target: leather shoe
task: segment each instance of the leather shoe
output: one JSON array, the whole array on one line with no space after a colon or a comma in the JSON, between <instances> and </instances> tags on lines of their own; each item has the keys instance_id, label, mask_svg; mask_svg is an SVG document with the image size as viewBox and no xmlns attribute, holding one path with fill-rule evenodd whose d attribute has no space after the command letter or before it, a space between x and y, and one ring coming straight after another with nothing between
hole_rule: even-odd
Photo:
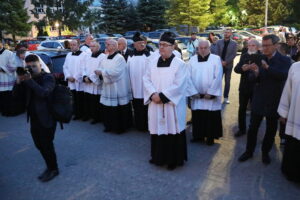
<instances>
[{"instance_id":1,"label":"leather shoe","mask_svg":"<svg viewBox=\"0 0 300 200\"><path fill-rule=\"evenodd\" d=\"M253 157L253 154L248 152L244 152L238 159L239 162L243 162Z\"/></svg>"},{"instance_id":2,"label":"leather shoe","mask_svg":"<svg viewBox=\"0 0 300 200\"><path fill-rule=\"evenodd\" d=\"M235 137L239 137L247 133L245 132L247 131L239 131L241 130L237 131L234 135Z\"/></svg>"},{"instance_id":3,"label":"leather shoe","mask_svg":"<svg viewBox=\"0 0 300 200\"><path fill-rule=\"evenodd\" d=\"M56 170L50 170L44 175L45 176L40 179L42 182L47 182L51 180L57 176L58 174L59 176L59 172L57 168Z\"/></svg>"},{"instance_id":4,"label":"leather shoe","mask_svg":"<svg viewBox=\"0 0 300 200\"><path fill-rule=\"evenodd\" d=\"M271 163L271 160L269 155L270 154L264 153L262 155L262 162L266 165L267 165Z\"/></svg>"},{"instance_id":5,"label":"leather shoe","mask_svg":"<svg viewBox=\"0 0 300 200\"><path fill-rule=\"evenodd\" d=\"M45 169L43 173L38 176L39 181L40 180L44 178L44 176L50 171L47 169Z\"/></svg>"}]
</instances>

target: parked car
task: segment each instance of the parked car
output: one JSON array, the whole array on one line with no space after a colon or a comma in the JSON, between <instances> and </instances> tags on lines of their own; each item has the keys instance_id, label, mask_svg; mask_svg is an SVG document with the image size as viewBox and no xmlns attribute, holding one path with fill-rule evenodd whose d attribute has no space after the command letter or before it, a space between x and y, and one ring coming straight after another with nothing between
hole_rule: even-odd
<instances>
[{"instance_id":1,"label":"parked car","mask_svg":"<svg viewBox=\"0 0 300 200\"><path fill-rule=\"evenodd\" d=\"M53 49L65 49L64 42L66 40L44 40L46 41L42 41L38 47L37 50L41 50L46 49L50 50Z\"/></svg>"},{"instance_id":2,"label":"parked car","mask_svg":"<svg viewBox=\"0 0 300 200\"><path fill-rule=\"evenodd\" d=\"M31 51L37 50L37 48L41 42L40 40L23 40L19 43L22 45L25 45L23 44L27 45L28 50Z\"/></svg>"},{"instance_id":3,"label":"parked car","mask_svg":"<svg viewBox=\"0 0 300 200\"><path fill-rule=\"evenodd\" d=\"M49 36L37 36L37 40L43 41L45 40L49 40L52 38Z\"/></svg>"},{"instance_id":4,"label":"parked car","mask_svg":"<svg viewBox=\"0 0 300 200\"><path fill-rule=\"evenodd\" d=\"M95 38L108 38L111 37L107 34L95 34Z\"/></svg>"},{"instance_id":5,"label":"parked car","mask_svg":"<svg viewBox=\"0 0 300 200\"><path fill-rule=\"evenodd\" d=\"M242 36L245 41L245 39L248 40L250 38L254 38L260 42L262 41L262 37L254 34L247 31L246 31L240 30L242 31L237 31L237 33L238 33Z\"/></svg>"},{"instance_id":6,"label":"parked car","mask_svg":"<svg viewBox=\"0 0 300 200\"><path fill-rule=\"evenodd\" d=\"M45 63L49 68L50 72L54 75L58 83L65 84L67 83L64 81L63 66L65 61L66 55L71 51L69 50L55 50L51 49L53 50L45 50L31 51L31 53L33 53L39 56Z\"/></svg>"},{"instance_id":7,"label":"parked car","mask_svg":"<svg viewBox=\"0 0 300 200\"><path fill-rule=\"evenodd\" d=\"M223 39L223 34L221 32L217 33L214 32L215 31L212 31L208 32L201 32L196 35L199 36L199 37L208 39L210 33L212 32L220 39Z\"/></svg>"}]
</instances>

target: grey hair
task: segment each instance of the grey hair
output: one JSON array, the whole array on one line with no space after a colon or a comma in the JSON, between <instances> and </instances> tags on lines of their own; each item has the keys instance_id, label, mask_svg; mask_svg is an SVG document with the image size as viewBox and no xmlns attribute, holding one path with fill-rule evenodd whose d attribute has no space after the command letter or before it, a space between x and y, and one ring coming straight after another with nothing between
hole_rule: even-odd
<instances>
[{"instance_id":1,"label":"grey hair","mask_svg":"<svg viewBox=\"0 0 300 200\"><path fill-rule=\"evenodd\" d=\"M109 38L106 40L107 43L111 43L115 45L117 48L118 46L118 44L116 40L111 38Z\"/></svg>"},{"instance_id":2,"label":"grey hair","mask_svg":"<svg viewBox=\"0 0 300 200\"><path fill-rule=\"evenodd\" d=\"M272 42L272 44L276 44L280 41L279 37L274 34L271 34L263 36L262 40L265 40L263 41L267 40L271 40Z\"/></svg>"},{"instance_id":3,"label":"grey hair","mask_svg":"<svg viewBox=\"0 0 300 200\"><path fill-rule=\"evenodd\" d=\"M202 40L199 40L198 46L199 46L204 43L208 45L209 48L211 45L211 44L209 40L205 40L201 39Z\"/></svg>"},{"instance_id":4,"label":"grey hair","mask_svg":"<svg viewBox=\"0 0 300 200\"><path fill-rule=\"evenodd\" d=\"M100 48L100 46L99 42L98 42L94 40L90 42L92 43L91 44L93 43L94 44L98 47Z\"/></svg>"},{"instance_id":5,"label":"grey hair","mask_svg":"<svg viewBox=\"0 0 300 200\"><path fill-rule=\"evenodd\" d=\"M255 39L251 39L246 43L250 44L248 43L254 43L257 47L261 47L259 46L261 45L259 41Z\"/></svg>"},{"instance_id":6,"label":"grey hair","mask_svg":"<svg viewBox=\"0 0 300 200\"><path fill-rule=\"evenodd\" d=\"M87 34L85 37L86 40L88 37L92 37L93 39L93 35L91 34Z\"/></svg>"},{"instance_id":7,"label":"grey hair","mask_svg":"<svg viewBox=\"0 0 300 200\"><path fill-rule=\"evenodd\" d=\"M126 38L122 37L117 40L119 41L123 41L127 46L127 42Z\"/></svg>"}]
</instances>

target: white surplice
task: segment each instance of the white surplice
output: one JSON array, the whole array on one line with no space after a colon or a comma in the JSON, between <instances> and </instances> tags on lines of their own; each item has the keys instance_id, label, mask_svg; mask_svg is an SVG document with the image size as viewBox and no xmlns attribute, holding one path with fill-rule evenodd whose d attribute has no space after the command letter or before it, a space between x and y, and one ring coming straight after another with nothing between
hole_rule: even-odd
<instances>
[{"instance_id":1,"label":"white surplice","mask_svg":"<svg viewBox=\"0 0 300 200\"><path fill-rule=\"evenodd\" d=\"M84 52L89 55L93 54L92 53L92 52L88 46L86 45L82 45L80 48L80 50Z\"/></svg>"},{"instance_id":2,"label":"white surplice","mask_svg":"<svg viewBox=\"0 0 300 200\"><path fill-rule=\"evenodd\" d=\"M0 55L0 68L1 72L0 73L0 92L5 91L11 91L14 85L16 78L16 73L15 75L16 68L13 64L14 59L13 54L11 51L2 49L3 52Z\"/></svg>"},{"instance_id":3,"label":"white surplice","mask_svg":"<svg viewBox=\"0 0 300 200\"><path fill-rule=\"evenodd\" d=\"M147 57L144 53L143 55L136 56L138 55L129 56L127 61L128 69L130 80L131 87L133 96L133 98L142 99L144 98L143 87L143 76L145 75L147 66L148 66L150 55Z\"/></svg>"},{"instance_id":4,"label":"white surplice","mask_svg":"<svg viewBox=\"0 0 300 200\"><path fill-rule=\"evenodd\" d=\"M99 69L102 73L103 81L101 93L100 103L106 106L112 106L125 105L129 103L132 98L132 95L130 87L129 77L127 69L127 65L125 60L123 56L118 53L112 58L114 59L109 59L109 55L105 55L105 57L102 61Z\"/></svg>"},{"instance_id":5,"label":"white surplice","mask_svg":"<svg viewBox=\"0 0 300 200\"><path fill-rule=\"evenodd\" d=\"M295 62L291 67L289 71L288 78L285 85L281 98L278 110L279 115L284 118L287 118L285 133L299 140L300 140L300 62Z\"/></svg>"},{"instance_id":6,"label":"white surplice","mask_svg":"<svg viewBox=\"0 0 300 200\"><path fill-rule=\"evenodd\" d=\"M99 78L99 76L95 74L95 70L98 70L103 59L106 57L105 54L102 53L96 57L92 57L92 55L88 55L87 59L86 60L86 65L84 66L83 75L83 76L87 76L92 82L93 83L83 83L84 87L84 92L95 95L99 95L101 91L102 82Z\"/></svg>"},{"instance_id":7,"label":"white surplice","mask_svg":"<svg viewBox=\"0 0 300 200\"><path fill-rule=\"evenodd\" d=\"M63 66L63 70L65 79L72 77L75 78L75 82L71 83L73 82L68 81L68 86L71 90L82 91L84 90L83 79L83 73L86 62L86 60L88 56L85 52L81 52L80 55L72 55L72 52L71 52L67 54L64 65Z\"/></svg>"},{"instance_id":8,"label":"white surplice","mask_svg":"<svg viewBox=\"0 0 300 200\"><path fill-rule=\"evenodd\" d=\"M211 95L216 96L216 98L209 100L203 98L201 99L196 97L192 97L191 106L191 110L207 110L212 111L221 110L222 105L221 101L222 95L222 80L223 70L221 60L219 56L210 53L208 60L204 62L198 62L198 55L192 56L188 64L188 68L191 79L190 87L194 87L197 91L198 94L207 94Z\"/></svg>"},{"instance_id":9,"label":"white surplice","mask_svg":"<svg viewBox=\"0 0 300 200\"><path fill-rule=\"evenodd\" d=\"M144 103L149 104L148 111L148 123L150 134L164 135L171 134L178 134L185 129L186 121L186 94L188 74L187 68L185 62L178 58L174 57L169 67L157 67L159 57L157 56L151 59L145 75L143 78L144 84ZM171 101L165 104L156 104L150 100L151 95L156 92L159 93L161 92Z\"/></svg>"}]
</instances>

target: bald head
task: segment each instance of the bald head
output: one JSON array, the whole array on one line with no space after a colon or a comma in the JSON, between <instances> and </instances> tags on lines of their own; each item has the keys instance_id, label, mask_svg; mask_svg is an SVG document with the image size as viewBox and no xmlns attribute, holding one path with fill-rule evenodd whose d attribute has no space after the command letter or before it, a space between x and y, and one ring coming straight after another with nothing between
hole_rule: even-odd
<instances>
[{"instance_id":1,"label":"bald head","mask_svg":"<svg viewBox=\"0 0 300 200\"><path fill-rule=\"evenodd\" d=\"M92 52L93 53L97 53L100 49L100 44L96 41L92 40L94 41L91 41L89 46Z\"/></svg>"},{"instance_id":2,"label":"bald head","mask_svg":"<svg viewBox=\"0 0 300 200\"><path fill-rule=\"evenodd\" d=\"M78 40L71 40L70 43L70 48L72 52L75 52L79 50L79 44Z\"/></svg>"},{"instance_id":3,"label":"bald head","mask_svg":"<svg viewBox=\"0 0 300 200\"><path fill-rule=\"evenodd\" d=\"M118 49L118 42L115 40L110 38L106 40L105 45L106 43L106 48L109 54L111 54L115 53Z\"/></svg>"},{"instance_id":4,"label":"bald head","mask_svg":"<svg viewBox=\"0 0 300 200\"><path fill-rule=\"evenodd\" d=\"M93 36L91 34L87 34L89 35L86 35L85 40L85 44L89 45L90 47L90 44L93 40Z\"/></svg>"},{"instance_id":5,"label":"bald head","mask_svg":"<svg viewBox=\"0 0 300 200\"><path fill-rule=\"evenodd\" d=\"M120 51L124 51L126 49L127 45L127 40L125 38L121 37L122 38L119 38L117 42L118 42L118 50Z\"/></svg>"},{"instance_id":6,"label":"bald head","mask_svg":"<svg viewBox=\"0 0 300 200\"><path fill-rule=\"evenodd\" d=\"M203 57L207 56L210 52L210 48L211 44L208 40L201 40L199 41L198 50L198 54L202 56Z\"/></svg>"}]
</instances>

